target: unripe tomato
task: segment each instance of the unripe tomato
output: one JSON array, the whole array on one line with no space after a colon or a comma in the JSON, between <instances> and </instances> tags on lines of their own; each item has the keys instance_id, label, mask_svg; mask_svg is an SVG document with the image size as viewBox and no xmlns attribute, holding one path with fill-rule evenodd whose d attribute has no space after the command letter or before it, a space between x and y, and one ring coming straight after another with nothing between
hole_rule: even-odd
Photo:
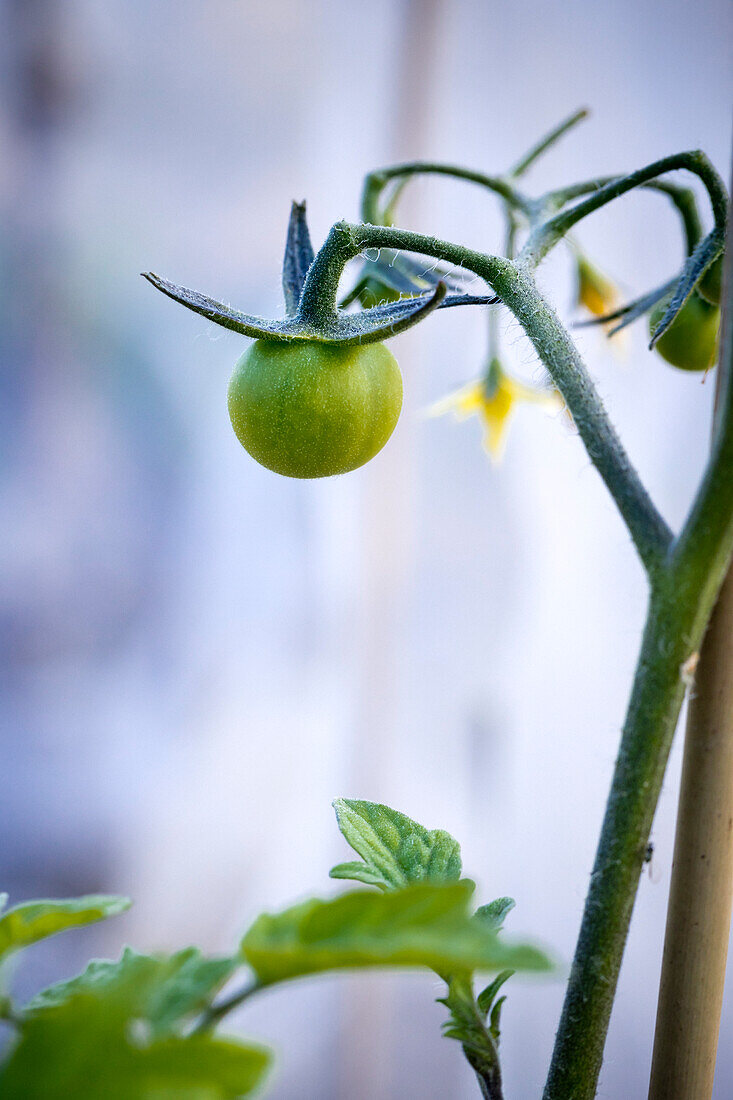
<instances>
[{"instance_id":1,"label":"unripe tomato","mask_svg":"<svg viewBox=\"0 0 733 1100\"><path fill-rule=\"evenodd\" d=\"M719 305L721 300L722 290L723 254L721 255L706 271L697 287L700 294L707 302L713 305Z\"/></svg>"},{"instance_id":2,"label":"unripe tomato","mask_svg":"<svg viewBox=\"0 0 733 1100\"><path fill-rule=\"evenodd\" d=\"M402 378L396 359L382 343L342 347L317 342L257 340L236 364L228 389L228 407L234 431L245 449L262 465L278 473L295 478L315 478L344 473L356 469L374 457L386 443L396 426L402 403Z\"/></svg>"},{"instance_id":3,"label":"unripe tomato","mask_svg":"<svg viewBox=\"0 0 733 1100\"><path fill-rule=\"evenodd\" d=\"M714 362L717 351L717 339L719 324L719 310L706 302L694 292L687 300L671 325L656 343L655 348L666 361L684 370L699 371L707 370ZM665 313L670 297L660 301L650 314L649 323L650 334L652 334Z\"/></svg>"}]
</instances>

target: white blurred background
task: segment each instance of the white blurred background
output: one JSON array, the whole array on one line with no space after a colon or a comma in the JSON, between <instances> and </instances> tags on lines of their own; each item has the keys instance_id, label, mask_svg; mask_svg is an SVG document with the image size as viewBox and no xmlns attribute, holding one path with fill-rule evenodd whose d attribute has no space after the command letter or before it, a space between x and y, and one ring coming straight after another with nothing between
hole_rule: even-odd
<instances>
[{"instance_id":1,"label":"white blurred background","mask_svg":"<svg viewBox=\"0 0 733 1100\"><path fill-rule=\"evenodd\" d=\"M517 413L502 467L488 466L477 423L420 419L422 408L477 373L486 347L482 311L449 310L393 342L406 379L405 411L393 440L372 464L344 478L300 484L264 471L245 455L228 426L226 378L245 343L157 295L137 274L148 269L264 316L280 312L280 264L290 200L307 198L315 245L339 217L357 218L361 178L371 167L417 155L501 171L564 115L585 104L594 116L533 169L530 190L633 168L680 149L702 147L725 175L730 160L731 8L725 0L586 3L458 0L310 0L158 0L0 0L0 210L2 401L0 407L0 580L2 728L0 876L12 899L102 890L132 893L137 904L126 918L34 948L17 979L23 992L75 971L91 953L116 954L123 940L155 950L195 943L226 952L256 912L336 889L326 871L346 854L329 803L338 794L384 801L459 838L482 900L509 893L518 900L506 931L536 939L570 963L643 619L646 585L623 527L579 441L561 418L527 406ZM253 1001L228 1026L275 1044L280 1056L270 1095L280 1100L474 1097L478 1091L457 1045L440 1039L439 984L417 974L307 980ZM701 468L709 429L712 383L674 370L646 351L643 322L622 361L598 334L581 329L577 339L631 453L669 522L680 523ZM598 1095L609 1098L646 1095L670 865L680 750L676 742L655 827L653 861L641 884ZM667 204L649 193L628 198L584 223L578 238L629 295L661 283L681 262L681 232ZM507 1100L539 1097L563 995L562 979L511 981L502 1041ZM489 250L501 245L501 217L490 196L469 186L436 179L413 183L402 208L408 225ZM568 320L573 318L570 256L559 249L542 270L542 283ZM518 325L502 318L504 360L529 382L543 374ZM733 995L728 989L715 1098L733 1091Z\"/></svg>"}]
</instances>

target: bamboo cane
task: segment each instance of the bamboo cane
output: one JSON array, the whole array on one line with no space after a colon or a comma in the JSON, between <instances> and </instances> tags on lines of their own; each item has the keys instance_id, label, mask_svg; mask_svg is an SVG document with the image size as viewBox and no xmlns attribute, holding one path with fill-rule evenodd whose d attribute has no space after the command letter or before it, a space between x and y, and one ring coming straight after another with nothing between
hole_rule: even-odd
<instances>
[{"instance_id":1,"label":"bamboo cane","mask_svg":"<svg viewBox=\"0 0 733 1100\"><path fill-rule=\"evenodd\" d=\"M681 785L650 1085L649 1100L709 1100L712 1095L725 977L733 892L733 564L722 587L702 646L687 721ZM730 292L722 297L730 311L731 267L730 231L725 283ZM724 339L720 370L731 369L729 340ZM724 323L724 330L731 327L730 316Z\"/></svg>"}]
</instances>

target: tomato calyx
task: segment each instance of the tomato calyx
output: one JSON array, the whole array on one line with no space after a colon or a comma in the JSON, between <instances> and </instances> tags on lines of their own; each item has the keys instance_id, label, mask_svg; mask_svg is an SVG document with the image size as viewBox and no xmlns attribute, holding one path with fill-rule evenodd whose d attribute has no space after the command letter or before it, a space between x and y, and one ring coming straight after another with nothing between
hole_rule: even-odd
<instances>
[{"instance_id":1,"label":"tomato calyx","mask_svg":"<svg viewBox=\"0 0 733 1100\"><path fill-rule=\"evenodd\" d=\"M461 305L488 305L498 301L493 297L448 292L446 281L442 278L424 292L424 284L415 293L381 305L351 313L335 308L316 317L304 308L303 291L308 273L315 259L305 216L305 203L294 203L291 210L283 268L283 288L287 313L285 319L267 319L244 313L196 291L172 283L151 272L143 273L143 277L164 294L214 323L251 338L283 342L304 341L346 347L380 342L404 331L438 308Z\"/></svg>"},{"instance_id":2,"label":"tomato calyx","mask_svg":"<svg viewBox=\"0 0 733 1100\"><path fill-rule=\"evenodd\" d=\"M376 257L366 255L360 258L357 279L353 286L340 301L340 308L345 309L356 301L364 308L372 308L376 305L403 300L433 291L439 282L444 282L449 292L441 307L459 304L469 304L465 294L466 282L463 277L452 274L444 265L419 261L410 256L392 249L381 249ZM477 304L488 304L492 299L480 298L471 298Z\"/></svg>"}]
</instances>

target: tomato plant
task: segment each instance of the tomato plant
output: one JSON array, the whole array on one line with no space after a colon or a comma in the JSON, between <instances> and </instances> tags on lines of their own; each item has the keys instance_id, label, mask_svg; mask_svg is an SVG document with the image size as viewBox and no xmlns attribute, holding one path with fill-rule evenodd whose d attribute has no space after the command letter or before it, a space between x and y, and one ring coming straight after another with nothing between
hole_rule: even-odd
<instances>
[{"instance_id":1,"label":"tomato plant","mask_svg":"<svg viewBox=\"0 0 733 1100\"><path fill-rule=\"evenodd\" d=\"M294 478L319 478L359 468L383 447L397 424L402 402L401 371L383 343L441 308L463 305L500 306L524 329L626 525L649 582L649 611L544 1096L546 1100L593 1100L624 947L673 736L686 688L697 675L690 703L670 907L649 1097L711 1097L727 946L732 873L729 822L733 813L729 681L732 601L725 589L708 634L705 630L733 551L733 399L730 313L721 355L714 445L692 505L678 531L671 530L630 461L575 344L538 285L533 272L585 217L640 186L669 198L683 219L686 253L680 270L663 285L620 307L612 287L578 247L578 299L611 334L648 314L657 349L668 362L688 371L706 370L716 358L720 266L729 209L725 187L701 152L674 153L625 176L600 177L530 197L517 182L538 156L587 114L579 110L538 142L508 173L498 176L431 161L400 164L371 173L364 186L361 223L337 222L314 255L302 202L292 206L283 265L284 318L258 318L147 272L151 284L201 317L255 341L236 364L227 396L233 427L244 448L263 466ZM271 1059L267 1049L216 1035L214 1028L226 1015L266 988L312 974L367 967L423 967L444 982L445 1036L460 1043L484 1100L504 1100L499 1051L504 986L515 970L547 970L552 962L540 949L499 937L513 899L503 896L476 906L474 881L463 877L459 843L443 829L430 829L383 804L340 798L335 805L339 829L358 857L331 868L331 878L360 884L329 900L314 898L256 919L231 955L208 958L192 947L166 957L124 952L119 960L95 961L81 975L50 987L19 1007L0 982L0 1021L15 1032L0 1068L0 1092L5 1100L65 1094L88 1100L125 1098L159 1095L234 1100L258 1088ZM394 225L394 205L409 177L433 173L481 185L502 199L506 226L504 254L486 253ZM0 961L57 932L124 911L125 898L95 897L22 903L0 914ZM497 311L489 312L489 352L482 375L439 406L482 416L495 450L515 400L539 396L504 373ZM715 223L704 238L694 193L663 179L678 169L691 172L705 185ZM360 280L344 297L340 285L347 266L360 263ZM473 295L455 269L484 282L490 294ZM223 992L234 973L244 972L238 990ZM482 972L496 973L482 990L474 982Z\"/></svg>"}]
</instances>

